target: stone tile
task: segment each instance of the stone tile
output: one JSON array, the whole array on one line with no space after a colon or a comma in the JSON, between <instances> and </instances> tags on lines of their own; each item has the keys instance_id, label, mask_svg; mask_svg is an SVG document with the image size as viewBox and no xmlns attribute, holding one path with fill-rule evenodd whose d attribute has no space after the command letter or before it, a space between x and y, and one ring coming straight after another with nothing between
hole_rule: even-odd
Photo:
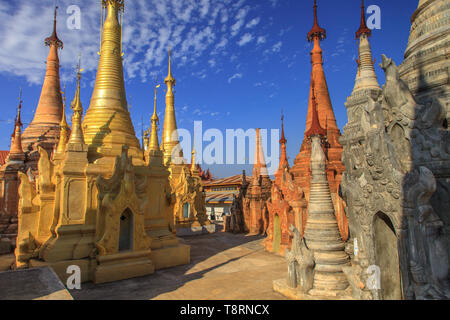
<instances>
[{"instance_id":1,"label":"stone tile","mask_svg":"<svg viewBox=\"0 0 450 320\"><path fill-rule=\"evenodd\" d=\"M265 252L262 244L263 236L249 237L227 233L217 233L213 234L182 238L182 243L191 245L191 264L157 271L153 275L110 283L95 285L91 283L82 284L82 290L70 290L75 299L120 299L195 300L233 300L237 299L248 300L282 300L286 298L273 290L273 280L283 278L287 272L285 258Z\"/></svg>"}]
</instances>

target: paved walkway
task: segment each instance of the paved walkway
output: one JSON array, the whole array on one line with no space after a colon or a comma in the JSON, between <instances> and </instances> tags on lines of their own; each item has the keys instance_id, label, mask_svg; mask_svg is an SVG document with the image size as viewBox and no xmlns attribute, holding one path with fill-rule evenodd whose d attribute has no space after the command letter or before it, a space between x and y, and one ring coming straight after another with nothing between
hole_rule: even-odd
<instances>
[{"instance_id":1,"label":"paved walkway","mask_svg":"<svg viewBox=\"0 0 450 320\"><path fill-rule=\"evenodd\" d=\"M191 246L191 264L157 271L153 275L110 283L95 285L91 283L84 283L81 290L69 290L74 299L91 299L95 300L108 299L123 299L208 300L231 300L235 299L244 300L281 300L286 298L272 290L272 281L285 277L287 270L284 258L264 251L262 244L264 238L257 236L236 235L228 233L216 232L215 234L198 236L185 237L181 241Z\"/></svg>"}]
</instances>

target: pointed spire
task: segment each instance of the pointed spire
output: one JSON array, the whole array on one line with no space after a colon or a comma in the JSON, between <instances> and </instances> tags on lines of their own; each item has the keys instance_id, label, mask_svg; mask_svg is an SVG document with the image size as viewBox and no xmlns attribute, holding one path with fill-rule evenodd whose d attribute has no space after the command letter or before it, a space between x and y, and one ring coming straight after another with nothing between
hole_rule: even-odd
<instances>
[{"instance_id":1,"label":"pointed spire","mask_svg":"<svg viewBox=\"0 0 450 320\"><path fill-rule=\"evenodd\" d=\"M63 42L58 38L56 29L57 25L57 14L58 6L55 6L54 13L54 19L53 32L51 36L45 39L45 44L46 46L50 46L54 45L57 48L63 49Z\"/></svg>"},{"instance_id":2,"label":"pointed spire","mask_svg":"<svg viewBox=\"0 0 450 320\"><path fill-rule=\"evenodd\" d=\"M122 154L122 145L129 145L129 155L138 161L144 161L144 156L129 113L124 81L123 60L121 49L122 35L119 19L119 12L123 11L124 0L102 0L102 6L107 8L107 13L102 32L102 43L95 85L90 104L85 116L83 123L84 135L86 143L89 147L89 156L90 160L102 157L109 157L115 159L115 157Z\"/></svg>"},{"instance_id":3,"label":"pointed spire","mask_svg":"<svg viewBox=\"0 0 450 320\"><path fill-rule=\"evenodd\" d=\"M66 89L64 84L64 88L62 92L61 91L63 98L63 109L62 118L60 124L60 132L59 141L56 149L56 153L54 154L63 154L65 150L68 139L68 136L70 128L68 124L67 124L65 112L66 106L66 97L65 93Z\"/></svg>"},{"instance_id":4,"label":"pointed spire","mask_svg":"<svg viewBox=\"0 0 450 320\"><path fill-rule=\"evenodd\" d=\"M364 8L364 4L363 0L362 0L361 15L361 25L359 29L356 33L356 37L360 40L358 48L357 71L353 92L363 89L368 89L379 90L380 88L375 71L369 39L371 34L371 30L367 28L365 20Z\"/></svg>"},{"instance_id":5,"label":"pointed spire","mask_svg":"<svg viewBox=\"0 0 450 320\"><path fill-rule=\"evenodd\" d=\"M193 148L191 154L191 169L190 169L192 174L195 175L199 175L200 173L199 169L196 163L195 154L196 156L195 143L195 133L194 131L193 142Z\"/></svg>"},{"instance_id":6,"label":"pointed spire","mask_svg":"<svg viewBox=\"0 0 450 320\"><path fill-rule=\"evenodd\" d=\"M259 179L259 176L268 176L268 173L266 164L264 156L264 153L262 145L262 141L260 132L260 128L256 128L256 140L255 157L255 161L253 171L254 176L256 171L257 178Z\"/></svg>"},{"instance_id":7,"label":"pointed spire","mask_svg":"<svg viewBox=\"0 0 450 320\"><path fill-rule=\"evenodd\" d=\"M160 86L161 85L157 84L157 79L155 76L155 89L154 106L154 110L153 114L151 118L151 134L149 146L148 150L159 151L160 151L160 148L158 140L157 129L158 131L159 118L157 114L157 90Z\"/></svg>"},{"instance_id":8,"label":"pointed spire","mask_svg":"<svg viewBox=\"0 0 450 320\"><path fill-rule=\"evenodd\" d=\"M318 40L322 40L326 38L326 30L320 27L318 23L317 12L317 0L314 0L314 23L312 28L308 34L307 33L307 38L309 42L313 41L313 39L317 38Z\"/></svg>"},{"instance_id":9,"label":"pointed spire","mask_svg":"<svg viewBox=\"0 0 450 320\"><path fill-rule=\"evenodd\" d=\"M325 119L326 117L328 123L326 124L334 134L338 135L339 131L332 106L326 79L323 64L323 52L320 46L320 40L325 39L325 31L317 25L317 4L315 0L314 7L315 23L312 31L308 36L308 40L314 42L313 48L311 51L311 83L306 127L306 131L308 131L311 125L313 104L312 97L315 96L319 121L323 129ZM314 85L314 95L312 88Z\"/></svg>"},{"instance_id":10,"label":"pointed spire","mask_svg":"<svg viewBox=\"0 0 450 320\"><path fill-rule=\"evenodd\" d=\"M164 163L166 164L172 161L172 156L182 158L183 155L181 150L178 155L172 155L174 149L179 143L176 120L174 102L174 94L173 89L176 83L176 82L172 74L171 63L171 56L172 52L169 48L168 75L164 81L167 87L165 100L166 104L165 114L162 137L162 143L160 143L164 145Z\"/></svg>"},{"instance_id":11,"label":"pointed spire","mask_svg":"<svg viewBox=\"0 0 450 320\"><path fill-rule=\"evenodd\" d=\"M365 15L365 11L364 0L361 0L362 4L361 9L361 22L359 30L356 33L356 39L361 39L359 38L363 35L367 35L367 37L370 37L371 35L371 30L367 27L366 22Z\"/></svg>"},{"instance_id":12,"label":"pointed spire","mask_svg":"<svg viewBox=\"0 0 450 320\"><path fill-rule=\"evenodd\" d=\"M312 112L312 122L309 130L305 132L305 137L310 137L316 135L322 136L326 136L327 132L320 124L319 119L316 100L315 93L314 83L312 83L312 107L313 105Z\"/></svg>"},{"instance_id":13,"label":"pointed spire","mask_svg":"<svg viewBox=\"0 0 450 320\"><path fill-rule=\"evenodd\" d=\"M172 74L171 67L171 61L172 51L170 47L169 49L168 67L168 76L164 79L165 83L166 83L170 82L173 83L173 87L174 86L176 85L176 81Z\"/></svg>"},{"instance_id":14,"label":"pointed spire","mask_svg":"<svg viewBox=\"0 0 450 320\"><path fill-rule=\"evenodd\" d=\"M278 177L276 176L281 176L282 172L284 172L285 168L289 168L289 164L287 159L286 146L287 141L285 137L284 130L284 116L282 113L281 122L281 128L282 132L281 134L281 138L279 142L280 144L281 152L278 170L275 174L276 178Z\"/></svg>"},{"instance_id":15,"label":"pointed spire","mask_svg":"<svg viewBox=\"0 0 450 320\"><path fill-rule=\"evenodd\" d=\"M281 144L286 144L287 142L286 137L285 139L284 126L284 115L282 112L281 121L281 138L279 142Z\"/></svg>"},{"instance_id":16,"label":"pointed spire","mask_svg":"<svg viewBox=\"0 0 450 320\"><path fill-rule=\"evenodd\" d=\"M19 98L19 104L17 110L17 114L16 116L14 129L12 143L11 143L9 159L12 160L24 160L25 157L23 152L22 145L21 129L22 125L21 119L22 97L22 89L20 89Z\"/></svg>"},{"instance_id":17,"label":"pointed spire","mask_svg":"<svg viewBox=\"0 0 450 320\"><path fill-rule=\"evenodd\" d=\"M82 77L81 73L84 69L81 69L81 54L79 57L79 62L77 68L77 84L75 96L71 104L72 112L73 110L72 121L72 129L70 137L68 142L69 146L73 145L84 146L85 143L82 126L82 119L83 109L80 95L81 77Z\"/></svg>"},{"instance_id":18,"label":"pointed spire","mask_svg":"<svg viewBox=\"0 0 450 320\"><path fill-rule=\"evenodd\" d=\"M49 47L49 52L46 64L47 65L46 72L39 100L33 120L23 133L22 139L24 150L28 150L31 144L35 149L37 140L56 145L59 139L59 126L62 115L62 101L60 79L59 71L60 65L58 54L58 49L63 49L63 44L58 38L56 32L56 18L57 8L56 6L54 16L53 32L51 36L45 39L45 45Z\"/></svg>"}]
</instances>

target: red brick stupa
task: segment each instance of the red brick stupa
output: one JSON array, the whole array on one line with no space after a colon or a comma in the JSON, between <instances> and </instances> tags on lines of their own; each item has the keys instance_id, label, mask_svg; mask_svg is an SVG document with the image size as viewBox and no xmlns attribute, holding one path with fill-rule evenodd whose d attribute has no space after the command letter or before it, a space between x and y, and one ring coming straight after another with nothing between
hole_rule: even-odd
<instances>
[{"instance_id":1,"label":"red brick stupa","mask_svg":"<svg viewBox=\"0 0 450 320\"><path fill-rule=\"evenodd\" d=\"M303 142L301 146L300 151L295 160L290 172L294 175L295 180L305 193L306 199L309 200L311 173L310 163L311 151L311 144L308 138L314 128L314 122L317 121L324 132L325 141L324 146L326 158L326 174L329 183L336 215L341 235L344 240L348 238L348 223L344 211L343 201L338 195L339 185L341 180L344 167L341 161L342 146L339 142L339 138L341 134L338 128L332 106L327 84L323 66L323 61L322 50L319 43L326 38L326 30L320 27L318 23L317 12L317 1L314 2L314 24L307 36L308 41L313 43L313 48L311 52L311 63L312 67L310 91L305 133ZM317 119L314 118L313 113L314 104L317 104ZM305 216L302 221L307 221ZM304 230L298 230L303 234Z\"/></svg>"},{"instance_id":2,"label":"red brick stupa","mask_svg":"<svg viewBox=\"0 0 450 320\"><path fill-rule=\"evenodd\" d=\"M58 38L56 30L57 21L56 18L57 8L56 6L54 17L53 32L51 36L45 39L45 45L49 47L49 54L47 58L47 68L38 105L35 112L34 118L30 124L25 130L22 136L22 146L27 158L27 167L31 167L33 172L37 171L37 161L39 158L39 154L37 150L38 145L44 148L50 154L52 154L54 147L59 141L60 126L59 127L63 112L63 105L61 91L59 71L60 63L59 64L58 49L63 49L63 42Z\"/></svg>"}]
</instances>

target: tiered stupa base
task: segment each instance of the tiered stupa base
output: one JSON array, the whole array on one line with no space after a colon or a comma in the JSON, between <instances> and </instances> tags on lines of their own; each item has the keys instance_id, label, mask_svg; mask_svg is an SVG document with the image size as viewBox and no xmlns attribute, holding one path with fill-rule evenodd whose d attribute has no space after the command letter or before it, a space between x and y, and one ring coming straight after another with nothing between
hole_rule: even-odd
<instances>
[{"instance_id":1,"label":"tiered stupa base","mask_svg":"<svg viewBox=\"0 0 450 320\"><path fill-rule=\"evenodd\" d=\"M275 280L273 282L273 290L292 300L354 300L352 296L351 287L343 291L319 291L312 289L308 293L304 293L298 288L292 288L288 286L285 278L281 279Z\"/></svg>"}]
</instances>

